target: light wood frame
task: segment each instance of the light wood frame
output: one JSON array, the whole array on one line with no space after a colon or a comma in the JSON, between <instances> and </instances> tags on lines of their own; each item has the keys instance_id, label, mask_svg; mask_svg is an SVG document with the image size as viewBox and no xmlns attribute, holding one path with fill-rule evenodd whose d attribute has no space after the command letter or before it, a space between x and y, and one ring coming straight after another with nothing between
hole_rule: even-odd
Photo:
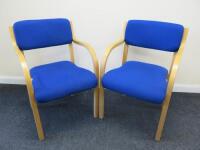
<instances>
[{"instance_id":1,"label":"light wood frame","mask_svg":"<svg viewBox=\"0 0 200 150\"><path fill-rule=\"evenodd\" d=\"M32 78L31 78L28 66L26 62L26 59L23 51L19 49L19 48L16 42L15 36L13 31L13 27L11 26L9 29L11 37L11 40L14 47L18 56L20 63L22 67L23 72L25 79L26 84L29 97L29 100L30 104L33 114L34 119L36 126L37 131L39 140L44 140L45 137L43 129L42 124L40 117L37 103L35 99L33 86L32 83ZM88 43L81 41L76 38L75 38L73 29L72 22L70 22L72 31L73 40L71 44L68 44L70 53L70 58L73 63L75 62L74 57L74 52L73 43L77 44L81 46L82 46L88 50L90 55L92 59L94 71L97 77L98 80L99 78L99 66L98 62L94 49ZM94 90L94 108L93 106L94 117L96 118L98 117L99 101L99 84Z\"/></svg>"},{"instance_id":2,"label":"light wood frame","mask_svg":"<svg viewBox=\"0 0 200 150\"><path fill-rule=\"evenodd\" d=\"M184 31L181 43L178 51L176 52L174 52L172 61L171 66L169 70L168 79L168 83L166 95L165 99L162 104L161 114L157 129L156 133L155 138L156 141L160 141L162 134L163 129L167 114L168 109L170 102L171 97L175 79L176 73L179 66L184 49L186 42L187 37L189 29L188 28L184 28ZM121 38L115 42L110 46L106 49L101 65L100 70L100 79L98 80L101 80L105 72L106 66L107 61L109 56L113 49L122 44L124 44L123 50L123 54L122 63L123 64L127 61L128 49L128 45L125 43L124 38L124 34ZM104 117L104 89L101 84L100 82L99 85L99 118L103 119Z\"/></svg>"}]
</instances>

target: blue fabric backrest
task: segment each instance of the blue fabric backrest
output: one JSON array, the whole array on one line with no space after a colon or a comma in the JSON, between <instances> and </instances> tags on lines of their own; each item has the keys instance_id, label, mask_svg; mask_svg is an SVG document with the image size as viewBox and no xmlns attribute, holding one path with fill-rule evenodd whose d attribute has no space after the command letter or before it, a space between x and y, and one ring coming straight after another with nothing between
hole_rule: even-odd
<instances>
[{"instance_id":1,"label":"blue fabric backrest","mask_svg":"<svg viewBox=\"0 0 200 150\"><path fill-rule=\"evenodd\" d=\"M27 20L16 22L13 26L15 36L18 47L22 50L27 50L41 48L53 46L68 44L72 42L72 33L70 24L69 20L59 18L61 19L51 19L31 20Z\"/></svg>"},{"instance_id":2,"label":"blue fabric backrest","mask_svg":"<svg viewBox=\"0 0 200 150\"><path fill-rule=\"evenodd\" d=\"M182 25L164 22L153 21L137 20L131 20L129 21L128 21L125 33L125 42L130 45L141 47L154 49L172 52L176 52L179 48L182 38L184 30L184 28Z\"/></svg>"}]
</instances>

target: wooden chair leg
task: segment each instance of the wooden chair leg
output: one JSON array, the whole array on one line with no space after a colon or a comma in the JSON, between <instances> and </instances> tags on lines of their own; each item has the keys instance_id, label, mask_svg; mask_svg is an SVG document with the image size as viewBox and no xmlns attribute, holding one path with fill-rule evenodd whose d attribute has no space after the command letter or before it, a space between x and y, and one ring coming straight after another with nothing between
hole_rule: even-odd
<instances>
[{"instance_id":1,"label":"wooden chair leg","mask_svg":"<svg viewBox=\"0 0 200 150\"><path fill-rule=\"evenodd\" d=\"M94 108L93 112L94 110L94 118L98 118L99 112L99 88L97 88L99 87L95 88L94 93L94 103L93 101L94 105L93 108Z\"/></svg>"},{"instance_id":2,"label":"wooden chair leg","mask_svg":"<svg viewBox=\"0 0 200 150\"><path fill-rule=\"evenodd\" d=\"M34 118L34 119L36 126L37 131L39 139L40 140L44 140L45 136L44 135L44 131L43 130L41 121L39 113L37 103L36 105L35 98L34 97L30 97L30 102Z\"/></svg>"},{"instance_id":3,"label":"wooden chair leg","mask_svg":"<svg viewBox=\"0 0 200 150\"><path fill-rule=\"evenodd\" d=\"M104 88L101 86L99 90L99 118L102 119L104 118Z\"/></svg>"},{"instance_id":4,"label":"wooden chair leg","mask_svg":"<svg viewBox=\"0 0 200 150\"><path fill-rule=\"evenodd\" d=\"M164 105L163 103L162 108L160 118L157 129L155 139L156 141L160 141L162 134L166 118L167 114L170 101L171 97L172 96L170 96L166 97L166 99L164 101Z\"/></svg>"}]
</instances>

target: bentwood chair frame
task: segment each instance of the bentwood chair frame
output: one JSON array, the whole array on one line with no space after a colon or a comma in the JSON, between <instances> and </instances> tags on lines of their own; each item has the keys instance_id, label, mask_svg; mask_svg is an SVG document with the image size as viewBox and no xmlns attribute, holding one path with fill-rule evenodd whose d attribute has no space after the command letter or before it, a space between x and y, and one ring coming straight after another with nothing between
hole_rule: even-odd
<instances>
[{"instance_id":1,"label":"bentwood chair frame","mask_svg":"<svg viewBox=\"0 0 200 150\"><path fill-rule=\"evenodd\" d=\"M45 137L43 129L42 124L40 117L37 103L35 99L33 87L32 82L32 80L27 63L26 64L26 59L23 51L19 49L18 45L17 45L13 29L12 25L9 29L11 37L12 43L14 47L19 58L20 63L23 70L23 73L25 78L25 82L27 87L30 105L33 113L34 119L36 126L37 131L39 139L40 140L44 140ZM81 41L76 38L74 34L72 22L70 22L72 33L72 38L73 40L71 44L68 44L70 53L70 58L73 63L75 62L74 55L74 50L73 45L74 43L84 47L88 50L90 55L92 59L94 72L95 72L97 79L99 78L99 66L97 58L94 50L88 43ZM98 107L99 102L98 101L99 95L99 91L98 86L97 86L94 91L94 107L93 105L94 117L97 118L98 116L98 111L99 105Z\"/></svg>"},{"instance_id":2,"label":"bentwood chair frame","mask_svg":"<svg viewBox=\"0 0 200 150\"><path fill-rule=\"evenodd\" d=\"M183 34L181 43L179 48L178 51L173 53L173 56L171 64L168 75L168 82L166 95L165 99L162 104L161 113L157 129L156 133L155 138L156 141L160 141L162 135L163 129L167 114L173 90L173 88L177 71L182 57L183 52L185 47L186 41L188 34L189 29L188 28L184 28L184 32ZM118 40L109 46L106 50L103 58L101 63L100 72L100 79L98 80L101 80L105 72L107 61L109 56L113 49L123 44L123 51L122 64L123 64L127 61L128 51L129 45L125 43L125 38L124 40L125 34L125 28L127 24L125 24L124 30L123 32L123 36ZM100 81L99 86L100 90L99 91L99 118L103 119L104 115L104 87L103 89L102 84Z\"/></svg>"}]
</instances>

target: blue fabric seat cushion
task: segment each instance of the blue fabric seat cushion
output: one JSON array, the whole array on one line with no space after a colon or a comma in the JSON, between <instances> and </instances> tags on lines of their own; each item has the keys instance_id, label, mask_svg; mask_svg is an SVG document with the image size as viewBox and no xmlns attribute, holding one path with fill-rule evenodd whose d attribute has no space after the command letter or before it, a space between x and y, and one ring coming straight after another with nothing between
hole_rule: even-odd
<instances>
[{"instance_id":1,"label":"blue fabric seat cushion","mask_svg":"<svg viewBox=\"0 0 200 150\"><path fill-rule=\"evenodd\" d=\"M127 61L125 64L120 67L107 72L103 77L102 79L102 83L103 87L123 94L142 100L154 103L161 104L163 101L166 95L168 70L163 67L157 65L151 64L135 61Z\"/></svg>"},{"instance_id":2,"label":"blue fabric seat cushion","mask_svg":"<svg viewBox=\"0 0 200 150\"><path fill-rule=\"evenodd\" d=\"M45 102L58 99L71 94L94 88L97 86L97 79L95 75L95 74L90 71L83 68L79 67L72 63L68 61L61 61L59 62L58 62L37 66L31 69L30 72L32 79L35 97L38 102Z\"/></svg>"},{"instance_id":3,"label":"blue fabric seat cushion","mask_svg":"<svg viewBox=\"0 0 200 150\"><path fill-rule=\"evenodd\" d=\"M130 20L127 25L125 35L125 40L127 44L140 47L148 48L166 51L172 52L176 52L179 48L181 43L184 30L184 28L182 25L171 23L155 21L139 20Z\"/></svg>"}]
</instances>

